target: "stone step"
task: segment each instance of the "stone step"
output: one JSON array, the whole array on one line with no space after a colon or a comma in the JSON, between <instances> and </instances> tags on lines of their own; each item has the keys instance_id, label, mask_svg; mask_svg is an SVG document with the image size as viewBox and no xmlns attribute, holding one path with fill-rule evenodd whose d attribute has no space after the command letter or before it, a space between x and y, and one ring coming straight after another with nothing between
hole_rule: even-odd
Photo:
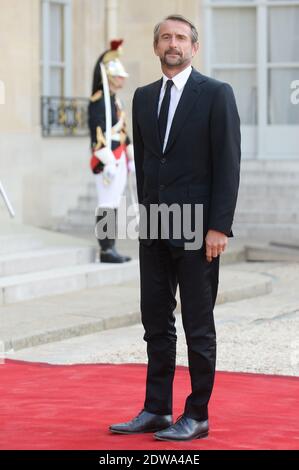
<instances>
[{"instance_id":1,"label":"stone step","mask_svg":"<svg viewBox=\"0 0 299 470\"><path fill-rule=\"evenodd\" d=\"M254 171L262 173L263 172L273 171L280 172L299 172L299 159L289 160L284 160L280 159L276 160L270 159L272 160L254 160L246 159L248 160L243 159L241 167L242 167L242 171Z\"/></svg>"},{"instance_id":2,"label":"stone step","mask_svg":"<svg viewBox=\"0 0 299 470\"><path fill-rule=\"evenodd\" d=\"M84 212L90 212L94 213L97 206L97 201L95 200L93 201L87 201L83 202L83 201L78 202L78 204L75 210L83 211Z\"/></svg>"},{"instance_id":3,"label":"stone step","mask_svg":"<svg viewBox=\"0 0 299 470\"><path fill-rule=\"evenodd\" d=\"M289 176L281 175L269 176L266 174L260 175L259 173L250 175L246 174L241 175L240 184L243 185L252 185L261 184L276 187L281 185L294 184L299 184L299 175L295 174Z\"/></svg>"},{"instance_id":4,"label":"stone step","mask_svg":"<svg viewBox=\"0 0 299 470\"><path fill-rule=\"evenodd\" d=\"M91 209L94 213L94 211L97 206L97 200L96 196L91 196L85 195L87 196L80 196L78 200L78 204L76 208L84 211L88 210L90 211Z\"/></svg>"},{"instance_id":5,"label":"stone step","mask_svg":"<svg viewBox=\"0 0 299 470\"><path fill-rule=\"evenodd\" d=\"M69 266L85 264L93 262L95 258L95 250L87 247L65 247L60 248L53 248L37 249L33 251L29 251L0 256L0 276L8 276L38 271L42 271Z\"/></svg>"},{"instance_id":6,"label":"stone step","mask_svg":"<svg viewBox=\"0 0 299 470\"><path fill-rule=\"evenodd\" d=\"M93 227L93 231L94 230L95 224L95 211L91 210L71 209L73 210L68 211L68 214L64 221L61 225L61 227L65 226L66 227L72 227L76 228L76 227L80 228L81 226L88 227L89 229Z\"/></svg>"},{"instance_id":7,"label":"stone step","mask_svg":"<svg viewBox=\"0 0 299 470\"><path fill-rule=\"evenodd\" d=\"M283 184L271 185L271 183L266 184L260 183L254 184L250 184L246 185L241 182L240 187L239 194L240 196L253 197L257 200L261 198L265 198L272 199L275 201L282 197L288 200L295 198L299 199L299 184Z\"/></svg>"},{"instance_id":8,"label":"stone step","mask_svg":"<svg viewBox=\"0 0 299 470\"><path fill-rule=\"evenodd\" d=\"M255 207L259 210L267 210L272 208L275 203L275 208L299 210L299 194L295 197L291 198L289 193L284 191L279 193L278 197L276 196L262 198L256 195L256 193L250 189L249 191L247 187L240 187L240 191L238 197L238 206L243 207ZM83 196L79 198L77 207L69 213L69 219L72 219L72 217L77 215L77 211L80 214L87 214L94 213L95 209L97 206L97 199L89 196ZM299 179L298 181L298 187L299 185ZM289 184L286 181L285 184Z\"/></svg>"},{"instance_id":9,"label":"stone step","mask_svg":"<svg viewBox=\"0 0 299 470\"><path fill-rule=\"evenodd\" d=\"M33 250L38 249L44 246L43 240L35 237L30 234L10 234L8 235L0 235L0 256L3 254L10 254L23 252L27 250Z\"/></svg>"},{"instance_id":10,"label":"stone step","mask_svg":"<svg viewBox=\"0 0 299 470\"><path fill-rule=\"evenodd\" d=\"M94 230L95 228L94 224L90 224L83 225L78 223L74 223L71 221L66 221L57 225L56 230L59 232L64 233L75 236L85 236L88 234L94 234Z\"/></svg>"},{"instance_id":11,"label":"stone step","mask_svg":"<svg viewBox=\"0 0 299 470\"><path fill-rule=\"evenodd\" d=\"M299 199L299 180L292 181L288 181L284 180L273 183L271 179L260 180L254 176L252 180L248 180L241 178L240 185L239 196L254 197L256 200L263 197L268 198L273 198L274 200L278 200L278 198L285 198L286 202L294 198ZM95 199L96 200L94 192L87 190L86 195L87 200L91 201Z\"/></svg>"},{"instance_id":12,"label":"stone step","mask_svg":"<svg viewBox=\"0 0 299 470\"><path fill-rule=\"evenodd\" d=\"M97 198L96 186L95 185L93 182L89 182L86 186L86 191L84 195L80 195L83 197L88 197ZM134 191L136 191L136 181L134 178L133 181L132 186ZM125 194L129 195L129 188L128 183L125 189Z\"/></svg>"},{"instance_id":13,"label":"stone step","mask_svg":"<svg viewBox=\"0 0 299 470\"><path fill-rule=\"evenodd\" d=\"M269 224L243 223L239 223L235 222L233 229L234 234L236 237L247 238L260 239L262 240L283 241L287 240L295 243L299 241L299 229L298 224Z\"/></svg>"},{"instance_id":14,"label":"stone step","mask_svg":"<svg viewBox=\"0 0 299 470\"><path fill-rule=\"evenodd\" d=\"M220 287L217 297L217 305L222 303L239 301L245 299L252 298L268 294L272 291L272 281L268 276L258 273L250 273L231 269L223 267L220 271L219 285Z\"/></svg>"},{"instance_id":15,"label":"stone step","mask_svg":"<svg viewBox=\"0 0 299 470\"><path fill-rule=\"evenodd\" d=\"M261 244L253 244L245 247L246 253L246 259L249 261L281 261L294 262L299 263L299 248L290 248Z\"/></svg>"},{"instance_id":16,"label":"stone step","mask_svg":"<svg viewBox=\"0 0 299 470\"><path fill-rule=\"evenodd\" d=\"M249 224L253 223L264 224L294 224L294 226L299 223L299 214L297 213L278 212L272 213L264 212L260 213L256 212L252 212L241 210L237 210L235 217L235 222L240 223L244 223ZM68 222L61 224L60 229L70 232L76 233L76 231L83 231L83 226L86 232L93 233L95 227L94 220L87 215L83 215L82 213L76 215ZM299 228L297 226L297 231Z\"/></svg>"},{"instance_id":17,"label":"stone step","mask_svg":"<svg viewBox=\"0 0 299 470\"><path fill-rule=\"evenodd\" d=\"M228 265L230 265L246 261L246 252L244 246L244 245L237 247L239 246L232 246L236 240L232 239L229 239L228 249L221 255L221 266Z\"/></svg>"},{"instance_id":18,"label":"stone step","mask_svg":"<svg viewBox=\"0 0 299 470\"><path fill-rule=\"evenodd\" d=\"M95 220L95 208L91 210L89 209L91 208L84 209L78 208L74 208L76 209L70 209L68 212L68 217L71 219L78 217L83 217L87 218L87 217L91 220Z\"/></svg>"},{"instance_id":19,"label":"stone step","mask_svg":"<svg viewBox=\"0 0 299 470\"><path fill-rule=\"evenodd\" d=\"M255 184L260 183L268 185L276 185L289 183L293 183L299 184L299 167L297 171L286 171L268 170L264 171L260 169L258 170L245 170L241 171L241 184Z\"/></svg>"},{"instance_id":20,"label":"stone step","mask_svg":"<svg viewBox=\"0 0 299 470\"><path fill-rule=\"evenodd\" d=\"M238 199L236 210L236 215L241 215L240 221L251 222L252 218L251 214L256 214L258 219L265 223L275 221L283 223L296 223L299 219L299 198L278 197L275 201L267 198L263 199L240 195ZM93 206L82 203L76 210L72 210L63 224L59 224L62 231L64 227L68 229L72 227L77 228L83 225L90 229L94 229L95 218L93 215ZM251 208L254 208L254 212L250 211ZM248 221L246 219L248 213Z\"/></svg>"},{"instance_id":21,"label":"stone step","mask_svg":"<svg viewBox=\"0 0 299 470\"><path fill-rule=\"evenodd\" d=\"M299 240L296 242L290 242L287 240L283 241L277 242L272 241L268 244L271 246L281 248L285 248L294 250L299 250ZM245 243L244 246L245 248Z\"/></svg>"},{"instance_id":22,"label":"stone step","mask_svg":"<svg viewBox=\"0 0 299 470\"><path fill-rule=\"evenodd\" d=\"M59 231L67 231L69 234L73 229L74 234L78 231L88 231L93 234L95 230L95 215L93 211L89 210L76 209L76 210L69 211L68 217L59 226ZM130 215L128 218L128 222L132 222L134 219L134 217ZM120 223L122 225L118 225L119 228L124 227L123 223L121 218Z\"/></svg>"},{"instance_id":23,"label":"stone step","mask_svg":"<svg viewBox=\"0 0 299 470\"><path fill-rule=\"evenodd\" d=\"M139 283L135 281L120 284L116 286L109 285L83 291L24 302L20 307L18 304L2 306L2 316L3 320L0 326L0 336L5 351L20 350L69 338L91 334L96 332L140 323L139 296ZM231 269L227 267L222 267L220 275L217 304L222 304L228 302L234 302L249 298L266 295L272 291L272 280L268 276L257 273L246 272L241 269ZM177 295L178 304L176 312L180 312L179 291Z\"/></svg>"},{"instance_id":24,"label":"stone step","mask_svg":"<svg viewBox=\"0 0 299 470\"><path fill-rule=\"evenodd\" d=\"M297 197L299 200L299 178L297 181L297 177L294 181L287 181L282 178L282 181L272 182L271 178L260 179L263 177L261 176L253 177L252 180L247 181L245 177L241 176L239 194L245 194L248 196L252 195L257 198L261 196L265 196L269 197L273 196L275 199L278 195L284 197L286 197L289 201L290 197ZM97 200L95 191L92 191L90 187L88 187L85 195L80 197L78 202L82 201L85 205L87 201L93 204Z\"/></svg>"},{"instance_id":25,"label":"stone step","mask_svg":"<svg viewBox=\"0 0 299 470\"><path fill-rule=\"evenodd\" d=\"M137 279L138 275L138 263L135 259L131 261L120 265L90 263L77 266L69 266L62 268L4 277L0 278L0 304L1 305L47 296L80 290L97 286L102 286L120 283L133 279Z\"/></svg>"},{"instance_id":26,"label":"stone step","mask_svg":"<svg viewBox=\"0 0 299 470\"><path fill-rule=\"evenodd\" d=\"M237 212L235 216L235 223L245 223L249 224L253 223L260 224L298 224L298 235L299 233L299 207L297 212L291 211L290 210L286 211L266 211L262 213L254 211L248 211L242 210Z\"/></svg>"},{"instance_id":27,"label":"stone step","mask_svg":"<svg viewBox=\"0 0 299 470\"><path fill-rule=\"evenodd\" d=\"M93 199L97 200L97 195L95 189L96 188L92 189L92 188L88 186L85 193L85 196L89 198L93 198ZM82 197L84 197L83 195Z\"/></svg>"},{"instance_id":28,"label":"stone step","mask_svg":"<svg viewBox=\"0 0 299 470\"><path fill-rule=\"evenodd\" d=\"M296 213L299 212L299 198L291 198L286 195L274 199L272 198L257 198L253 196L248 196L242 192L240 192L238 197L237 206L237 211L245 211L253 208L257 212L273 212L273 209L280 211L288 212L292 211Z\"/></svg>"}]
</instances>

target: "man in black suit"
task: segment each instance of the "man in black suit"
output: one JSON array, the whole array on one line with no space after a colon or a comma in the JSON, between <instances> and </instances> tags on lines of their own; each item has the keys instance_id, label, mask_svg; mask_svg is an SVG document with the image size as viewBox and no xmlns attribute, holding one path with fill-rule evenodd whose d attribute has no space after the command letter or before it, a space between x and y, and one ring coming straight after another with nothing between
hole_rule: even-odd
<instances>
[{"instance_id":1,"label":"man in black suit","mask_svg":"<svg viewBox=\"0 0 299 470\"><path fill-rule=\"evenodd\" d=\"M163 76L161 80L137 89L133 101L133 134L138 195L139 203L147 209L146 223L152 220L148 216L151 207L156 204L178 204L180 208L187 203L191 209L191 220L195 230L202 230L203 245L195 249L186 249L186 239L184 235L174 236L173 220L170 224L168 240L163 237L163 228L169 221L160 216L157 238L139 238L141 289L141 315L145 332L144 339L147 343L148 365L144 408L132 421L111 425L110 430L116 433L132 433L155 432L155 439L178 441L206 437L209 431L208 416L208 403L213 389L216 357L216 338L213 313L218 288L219 256L226 248L228 237L233 236L231 230L238 192L240 164L240 121L233 92L230 85L202 75L191 66L191 62L198 49L198 34L193 24L182 16L172 14L158 24L154 31L154 49L161 62ZM182 319L187 342L189 369L192 390L186 401L183 414L174 424L172 418L172 387L175 370L176 334L174 313L177 284L180 291ZM197 225L195 214L196 204L203 204L202 224Z\"/></svg>"}]
</instances>

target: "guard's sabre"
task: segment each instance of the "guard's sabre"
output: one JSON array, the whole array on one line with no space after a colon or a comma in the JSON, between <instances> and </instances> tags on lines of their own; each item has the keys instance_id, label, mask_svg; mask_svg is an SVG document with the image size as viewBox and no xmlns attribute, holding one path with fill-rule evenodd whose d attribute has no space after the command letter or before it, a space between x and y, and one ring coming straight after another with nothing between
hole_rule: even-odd
<instances>
[{"instance_id":1,"label":"guard's sabre","mask_svg":"<svg viewBox=\"0 0 299 470\"><path fill-rule=\"evenodd\" d=\"M0 180L0 193L2 196L8 210L11 217L15 217L15 213L13 208L10 202L2 184Z\"/></svg>"},{"instance_id":2,"label":"guard's sabre","mask_svg":"<svg viewBox=\"0 0 299 470\"><path fill-rule=\"evenodd\" d=\"M112 125L112 117L111 104L109 84L107 75L105 67L103 63L100 63L100 67L102 76L103 90L104 95L105 111L105 133L106 145L109 150L111 150ZM109 185L109 181L106 180L104 176L103 177L103 181L105 185Z\"/></svg>"}]
</instances>

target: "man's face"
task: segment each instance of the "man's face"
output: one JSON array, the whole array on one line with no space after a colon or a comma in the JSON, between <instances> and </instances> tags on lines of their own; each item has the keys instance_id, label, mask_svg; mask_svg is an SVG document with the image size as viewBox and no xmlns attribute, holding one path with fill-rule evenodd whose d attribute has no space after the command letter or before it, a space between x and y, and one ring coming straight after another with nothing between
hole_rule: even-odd
<instances>
[{"instance_id":1,"label":"man's face","mask_svg":"<svg viewBox=\"0 0 299 470\"><path fill-rule=\"evenodd\" d=\"M125 82L125 78L120 76L110 76L109 78L108 76L110 86L115 90L113 91L119 90L123 88Z\"/></svg>"},{"instance_id":2,"label":"man's face","mask_svg":"<svg viewBox=\"0 0 299 470\"><path fill-rule=\"evenodd\" d=\"M186 66L190 64L193 57L198 49L198 43L192 43L191 38L191 30L189 25L180 21L167 20L161 24L159 34L158 42L154 46L155 54L161 59L161 63L169 67L173 67Z\"/></svg>"}]
</instances>

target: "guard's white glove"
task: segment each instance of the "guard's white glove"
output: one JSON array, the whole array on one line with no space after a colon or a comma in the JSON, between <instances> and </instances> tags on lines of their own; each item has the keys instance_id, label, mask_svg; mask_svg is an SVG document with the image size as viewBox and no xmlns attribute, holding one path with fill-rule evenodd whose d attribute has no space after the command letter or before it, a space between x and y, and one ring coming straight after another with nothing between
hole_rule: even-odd
<instances>
[{"instance_id":1,"label":"guard's white glove","mask_svg":"<svg viewBox=\"0 0 299 470\"><path fill-rule=\"evenodd\" d=\"M134 160L128 160L127 164L128 170L128 172L134 174L135 172L135 165Z\"/></svg>"},{"instance_id":2,"label":"guard's white glove","mask_svg":"<svg viewBox=\"0 0 299 470\"><path fill-rule=\"evenodd\" d=\"M99 150L95 151L94 153L99 160L105 165L107 165L111 164L115 162L115 158L113 153L112 150L106 147L104 147Z\"/></svg>"},{"instance_id":3,"label":"guard's white glove","mask_svg":"<svg viewBox=\"0 0 299 470\"><path fill-rule=\"evenodd\" d=\"M105 185L109 185L113 180L115 177L117 170L117 168L115 162L113 162L105 165L103 171L103 181Z\"/></svg>"},{"instance_id":4,"label":"guard's white glove","mask_svg":"<svg viewBox=\"0 0 299 470\"><path fill-rule=\"evenodd\" d=\"M134 161L134 149L133 144L129 144L128 146L127 144L126 151L127 157L129 161Z\"/></svg>"}]
</instances>

